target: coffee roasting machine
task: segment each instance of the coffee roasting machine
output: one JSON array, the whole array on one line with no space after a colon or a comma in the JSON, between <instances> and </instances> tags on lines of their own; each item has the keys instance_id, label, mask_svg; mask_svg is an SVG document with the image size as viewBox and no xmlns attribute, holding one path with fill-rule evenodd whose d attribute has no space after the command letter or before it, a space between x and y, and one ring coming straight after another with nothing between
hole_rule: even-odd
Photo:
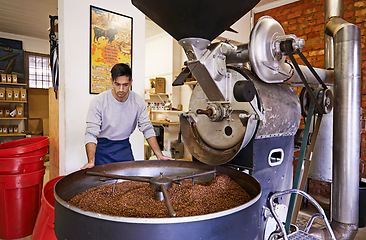
<instances>
[{"instance_id":1,"label":"coffee roasting machine","mask_svg":"<svg viewBox=\"0 0 366 240\"><path fill-rule=\"evenodd\" d=\"M218 173L226 173L246 189L253 199L249 203L226 212L193 217L156 219L138 219L106 216L83 211L70 205L65 201L76 194L98 185L92 176L85 177L85 171L79 171L59 181L55 188L55 231L58 239L98 239L116 239L120 237L124 239L271 239L280 229L287 232L292 215L287 212L297 215L295 192L310 199L306 193L290 189L298 189L302 183L293 175L294 141L301 121L301 111L307 108L308 118L316 112L319 124L323 115L334 111L333 157L333 183L331 228L325 218L327 229L309 236L307 231L302 239L312 239L329 237L333 239L353 239L357 231L358 219L358 194L360 139L360 33L358 27L343 20L343 1L326 0L326 39L325 50L327 70L312 68L300 52L306 41L296 36L285 33L280 23L268 16L261 17L252 28L249 43L236 46L227 41L212 43L214 39L253 8L260 0L229 0L225 1L179 0L131 0L136 7L178 41L188 57L187 66L172 85L181 85L189 73L199 82L193 90L189 105L189 111L180 115L180 127L184 143L197 162L155 161L132 162L95 167L96 171L133 176L158 176L161 171L167 175L196 173L202 171L211 171L213 165ZM301 103L292 83L304 85L307 94ZM302 153L311 159L311 146L307 146L308 134L306 127L301 147L306 146ZM297 65L294 54L299 55L307 66ZM80 233L76 234L69 230L78 226ZM334 79L334 92L327 88ZM283 239L291 239L286 234L282 234ZM312 137L312 144L316 143L316 138Z\"/></svg>"}]
</instances>

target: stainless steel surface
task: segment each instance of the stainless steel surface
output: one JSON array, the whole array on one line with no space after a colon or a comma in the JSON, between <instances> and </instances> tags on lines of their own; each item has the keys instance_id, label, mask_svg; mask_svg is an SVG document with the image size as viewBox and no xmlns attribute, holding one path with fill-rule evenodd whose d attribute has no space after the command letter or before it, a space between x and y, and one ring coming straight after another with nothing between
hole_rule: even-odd
<instances>
[{"instance_id":1,"label":"stainless steel surface","mask_svg":"<svg viewBox=\"0 0 366 240\"><path fill-rule=\"evenodd\" d=\"M164 198L169 214L170 217L176 217L176 214L173 207L168 194L167 190L164 185L161 185L161 191L163 194Z\"/></svg>"},{"instance_id":2,"label":"stainless steel surface","mask_svg":"<svg viewBox=\"0 0 366 240\"><path fill-rule=\"evenodd\" d=\"M263 138L285 136L294 136L299 126L301 117L301 111L299 99L297 93L290 85L284 84L267 84L260 81L253 81L257 90L264 117L259 126L255 138Z\"/></svg>"},{"instance_id":3,"label":"stainless steel surface","mask_svg":"<svg viewBox=\"0 0 366 240\"><path fill-rule=\"evenodd\" d=\"M250 102L237 102L231 92L229 102L210 102L200 85L197 85L193 91L190 99L189 112L185 113L180 116L180 121L183 139L188 149L192 155L204 163L214 165L219 165L227 162L233 158L241 148L247 144L252 138L256 130L259 117ZM206 115L196 113L198 109L208 109L216 105L221 105L226 116L220 122L212 119ZM232 69L228 69L228 75L231 77L227 79L229 85L233 87L236 82L242 80L248 80L240 73ZM255 97L252 104L258 106L258 99Z\"/></svg>"},{"instance_id":4,"label":"stainless steel surface","mask_svg":"<svg viewBox=\"0 0 366 240\"><path fill-rule=\"evenodd\" d=\"M205 52L207 51L207 47L210 46L210 41L205 39L197 38L186 38L180 40L179 43L183 48L189 61L192 61L200 59Z\"/></svg>"},{"instance_id":5,"label":"stainless steel surface","mask_svg":"<svg viewBox=\"0 0 366 240\"><path fill-rule=\"evenodd\" d=\"M183 139L188 149L192 155L200 161L212 165L219 165L227 162L233 158L241 149L245 147L252 138L263 138L285 136L294 136L298 128L300 122L301 112L299 100L296 92L290 85L284 84L268 84L261 81L251 73L247 71L242 73L233 69L227 69L231 87L238 81L245 80L249 80L253 82L257 92L256 96L251 103L242 102L238 102L231 96L230 104L224 104L228 109L229 116L220 121L214 121L204 114L196 114L198 109L209 109L211 104L200 85L197 85L193 91L190 101L189 112L181 115L180 121ZM257 110L252 106L256 106Z\"/></svg>"},{"instance_id":6,"label":"stainless steel surface","mask_svg":"<svg viewBox=\"0 0 366 240\"><path fill-rule=\"evenodd\" d=\"M245 44L237 46L236 50L231 52L226 55L226 62L227 64L236 63L240 63L249 62L249 44Z\"/></svg>"},{"instance_id":7,"label":"stainless steel surface","mask_svg":"<svg viewBox=\"0 0 366 240\"><path fill-rule=\"evenodd\" d=\"M343 18L343 9L344 1L342 0L325 0L325 26L331 17L339 17ZM325 69L334 69L334 44L332 36L326 34L324 35L325 39L325 47L324 51L325 59Z\"/></svg>"},{"instance_id":8,"label":"stainless steel surface","mask_svg":"<svg viewBox=\"0 0 366 240\"><path fill-rule=\"evenodd\" d=\"M219 166L215 167L218 174L227 174L244 188L253 199L249 202L232 209L215 213L191 217L157 218L144 218L118 217L84 211L66 202L74 196L91 188L113 183L99 181L100 177L85 174L86 170L77 171L61 179L55 186L55 232L58 239L91 239L118 239L122 234L124 239L135 240L147 239L166 240L175 239L179 240L194 239L256 239L258 232L260 206L257 203L261 196L261 187L257 180L246 174L228 167ZM152 177L159 176L162 171L165 176L174 177L206 172L215 168L198 162L176 161L152 161L139 161L108 164L94 167L94 171L115 174L137 176L148 176ZM199 181L208 181L212 179L213 173L195 178Z\"/></svg>"},{"instance_id":9,"label":"stainless steel surface","mask_svg":"<svg viewBox=\"0 0 366 240\"><path fill-rule=\"evenodd\" d=\"M281 25L275 20L271 17L267 16L262 16L256 23L252 31L250 36L249 49L249 57L252 67L254 71L262 81L269 83L280 83L290 78L292 74L292 69L289 65L285 63L285 57L281 54L276 54L274 50L275 50L274 42L276 38L286 35Z\"/></svg>"},{"instance_id":10,"label":"stainless steel surface","mask_svg":"<svg viewBox=\"0 0 366 240\"><path fill-rule=\"evenodd\" d=\"M326 70L318 68L314 68L314 69L322 81L327 84L333 84L334 78L334 71L332 70ZM303 65L299 65L300 69L305 77L308 83L310 84L314 84L318 85L319 83L311 72L308 67ZM290 79L289 78L288 82L295 83L302 83L301 79L297 71L294 71L294 73Z\"/></svg>"},{"instance_id":11,"label":"stainless steel surface","mask_svg":"<svg viewBox=\"0 0 366 240\"><path fill-rule=\"evenodd\" d=\"M355 25L348 23L342 19L334 16L326 25L326 32L334 37L335 55L335 69L334 92L335 97L334 108L334 146L333 155L334 159L333 164L333 190L332 205L333 220L342 224L351 225L357 225L358 221L358 203L359 191L358 186L359 178L360 136L361 78L361 62L360 29Z\"/></svg>"},{"instance_id":12,"label":"stainless steel surface","mask_svg":"<svg viewBox=\"0 0 366 240\"><path fill-rule=\"evenodd\" d=\"M239 53L242 51L235 46L224 42L216 43L207 46L206 42L207 40L195 38L187 38L179 41L180 45L184 48L186 54L189 60L187 64L192 74L201 86L210 101L230 101L230 97L232 90L232 86L227 75L226 58L238 58L242 64L248 57L245 53ZM207 49L204 49L205 45Z\"/></svg>"},{"instance_id":13,"label":"stainless steel surface","mask_svg":"<svg viewBox=\"0 0 366 240\"><path fill-rule=\"evenodd\" d=\"M336 240L336 238L332 229L325 213L323 209L310 195L303 191L296 189L291 189L287 190L275 193L270 197L269 202L270 210L272 215L275 219L282 233L285 240L292 239L318 239L314 237L311 237L308 233L309 230L313 221L314 217L319 217L323 220L329 235L332 240ZM300 234L296 232L292 234L291 233L292 237L288 236L287 235L284 224L281 222L279 217L274 209L275 202L274 200L284 195L290 195L288 194L293 194L300 195L304 197L317 209L318 213L312 216L309 221L304 231L300 233ZM302 235L300 236L295 236L297 235Z\"/></svg>"},{"instance_id":14,"label":"stainless steel surface","mask_svg":"<svg viewBox=\"0 0 366 240\"><path fill-rule=\"evenodd\" d=\"M319 131L319 133L311 161L311 164L309 172L309 178L328 182L332 182L333 150L333 110L331 113L323 115L322 120Z\"/></svg>"}]
</instances>

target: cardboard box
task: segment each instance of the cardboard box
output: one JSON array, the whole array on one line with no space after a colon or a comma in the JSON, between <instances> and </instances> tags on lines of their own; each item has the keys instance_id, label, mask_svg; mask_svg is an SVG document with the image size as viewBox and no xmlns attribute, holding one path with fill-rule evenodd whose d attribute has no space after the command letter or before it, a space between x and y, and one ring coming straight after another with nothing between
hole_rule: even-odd
<instances>
[{"instance_id":1,"label":"cardboard box","mask_svg":"<svg viewBox=\"0 0 366 240\"><path fill-rule=\"evenodd\" d=\"M24 115L23 106L18 105L17 107L16 105L16 117L19 118L23 117Z\"/></svg>"},{"instance_id":2,"label":"cardboard box","mask_svg":"<svg viewBox=\"0 0 366 240\"><path fill-rule=\"evenodd\" d=\"M18 82L17 79L17 75L16 74L12 74L12 81L13 83L17 83Z\"/></svg>"},{"instance_id":3,"label":"cardboard box","mask_svg":"<svg viewBox=\"0 0 366 240\"><path fill-rule=\"evenodd\" d=\"M7 78L6 74L1 74L1 81L2 83L6 83L7 82Z\"/></svg>"},{"instance_id":4,"label":"cardboard box","mask_svg":"<svg viewBox=\"0 0 366 240\"><path fill-rule=\"evenodd\" d=\"M13 88L6 88L6 93L5 100L13 100Z\"/></svg>"},{"instance_id":5,"label":"cardboard box","mask_svg":"<svg viewBox=\"0 0 366 240\"><path fill-rule=\"evenodd\" d=\"M5 105L7 106L4 106L4 117L10 117L10 112L11 110L9 105Z\"/></svg>"},{"instance_id":6,"label":"cardboard box","mask_svg":"<svg viewBox=\"0 0 366 240\"><path fill-rule=\"evenodd\" d=\"M4 117L4 107L2 106L0 106L0 117Z\"/></svg>"},{"instance_id":7,"label":"cardboard box","mask_svg":"<svg viewBox=\"0 0 366 240\"><path fill-rule=\"evenodd\" d=\"M26 101L27 99L27 90L23 88L21 88L20 91L20 101Z\"/></svg>"},{"instance_id":8,"label":"cardboard box","mask_svg":"<svg viewBox=\"0 0 366 240\"><path fill-rule=\"evenodd\" d=\"M3 132L3 128L2 127L4 126L0 125L0 136Z\"/></svg>"},{"instance_id":9,"label":"cardboard box","mask_svg":"<svg viewBox=\"0 0 366 240\"><path fill-rule=\"evenodd\" d=\"M3 101L5 100L6 91L4 87L0 87L0 100Z\"/></svg>"},{"instance_id":10,"label":"cardboard box","mask_svg":"<svg viewBox=\"0 0 366 240\"><path fill-rule=\"evenodd\" d=\"M9 126L8 127L8 132L9 134L13 134L13 126L11 125Z\"/></svg>"},{"instance_id":11,"label":"cardboard box","mask_svg":"<svg viewBox=\"0 0 366 240\"><path fill-rule=\"evenodd\" d=\"M7 126L5 125L3 126L2 127L2 132L3 134L7 134L8 133L7 129L8 130Z\"/></svg>"},{"instance_id":12,"label":"cardboard box","mask_svg":"<svg viewBox=\"0 0 366 240\"><path fill-rule=\"evenodd\" d=\"M18 88L13 88L13 100L18 101L20 101L20 89Z\"/></svg>"},{"instance_id":13,"label":"cardboard box","mask_svg":"<svg viewBox=\"0 0 366 240\"><path fill-rule=\"evenodd\" d=\"M150 87L152 90L155 89L155 93L165 93L165 78L157 77L154 79L150 79Z\"/></svg>"}]
</instances>

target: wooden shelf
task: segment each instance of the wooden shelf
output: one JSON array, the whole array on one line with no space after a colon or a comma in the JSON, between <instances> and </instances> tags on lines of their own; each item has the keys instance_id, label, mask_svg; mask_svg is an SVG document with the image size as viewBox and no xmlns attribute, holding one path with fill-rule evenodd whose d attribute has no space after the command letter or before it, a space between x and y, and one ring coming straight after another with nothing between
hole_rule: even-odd
<instances>
[{"instance_id":1,"label":"wooden shelf","mask_svg":"<svg viewBox=\"0 0 366 240\"><path fill-rule=\"evenodd\" d=\"M25 117L0 117L0 120L24 120L28 118Z\"/></svg>"},{"instance_id":2,"label":"wooden shelf","mask_svg":"<svg viewBox=\"0 0 366 240\"><path fill-rule=\"evenodd\" d=\"M191 81L187 82L184 82L184 85L196 85L197 83L197 81Z\"/></svg>"},{"instance_id":3,"label":"wooden shelf","mask_svg":"<svg viewBox=\"0 0 366 240\"><path fill-rule=\"evenodd\" d=\"M151 120L151 122L154 126L154 124L171 125L176 125L180 123L177 121L176 122L174 121L169 122L164 120Z\"/></svg>"},{"instance_id":4,"label":"wooden shelf","mask_svg":"<svg viewBox=\"0 0 366 240\"><path fill-rule=\"evenodd\" d=\"M151 96L169 96L169 94L167 93L156 93L152 94L148 94Z\"/></svg>"},{"instance_id":5,"label":"wooden shelf","mask_svg":"<svg viewBox=\"0 0 366 240\"><path fill-rule=\"evenodd\" d=\"M27 101L23 101L9 100L0 100L0 103L27 103Z\"/></svg>"},{"instance_id":6,"label":"wooden shelf","mask_svg":"<svg viewBox=\"0 0 366 240\"><path fill-rule=\"evenodd\" d=\"M153 113L178 113L176 114L182 113L182 111L168 110L150 110L152 114Z\"/></svg>"},{"instance_id":7,"label":"wooden shelf","mask_svg":"<svg viewBox=\"0 0 366 240\"><path fill-rule=\"evenodd\" d=\"M0 134L1 137L12 136L26 136L26 134L18 133L16 134Z\"/></svg>"},{"instance_id":8,"label":"wooden shelf","mask_svg":"<svg viewBox=\"0 0 366 240\"><path fill-rule=\"evenodd\" d=\"M27 84L23 83L14 83L0 82L0 85L6 85L21 86L27 86Z\"/></svg>"}]
</instances>

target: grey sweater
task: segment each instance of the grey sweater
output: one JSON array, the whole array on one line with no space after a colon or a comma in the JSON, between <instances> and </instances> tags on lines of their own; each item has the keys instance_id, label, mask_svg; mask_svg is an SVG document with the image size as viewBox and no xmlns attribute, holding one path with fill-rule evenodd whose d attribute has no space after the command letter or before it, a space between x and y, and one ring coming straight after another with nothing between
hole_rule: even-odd
<instances>
[{"instance_id":1,"label":"grey sweater","mask_svg":"<svg viewBox=\"0 0 366 240\"><path fill-rule=\"evenodd\" d=\"M128 99L124 102L117 101L113 96L111 90L109 90L101 93L94 98L91 103L89 109L86 120L87 125L85 135L85 143L97 143L97 138L106 138L110 140L123 140L129 138L137 126L146 139L155 136L155 132L150 121L146 105L142 97L131 91L129 93Z\"/></svg>"}]
</instances>

